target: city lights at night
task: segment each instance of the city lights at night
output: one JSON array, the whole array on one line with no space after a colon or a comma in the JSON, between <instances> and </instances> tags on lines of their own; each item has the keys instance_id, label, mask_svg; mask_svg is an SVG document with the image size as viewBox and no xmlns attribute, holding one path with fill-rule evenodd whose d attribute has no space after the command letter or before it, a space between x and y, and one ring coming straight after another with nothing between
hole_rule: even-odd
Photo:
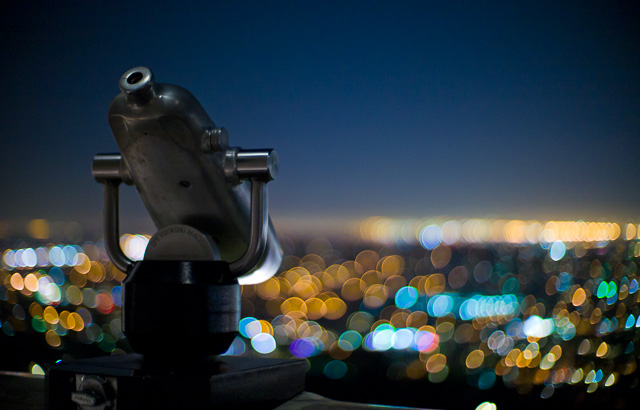
<instances>
[{"instance_id":1,"label":"city lights at night","mask_svg":"<svg viewBox=\"0 0 640 410\"><path fill-rule=\"evenodd\" d=\"M223 374L221 363L284 362L299 367L294 380L269 391L303 392L343 403L477 410L635 408L640 388L640 190L637 186L640 142L640 6L625 0L560 4L556 2L314 1L216 1L198 5L160 1L139 4L7 2L0 13L0 193L0 408L13 396L30 401L36 396L5 394L3 378L22 374L40 383L37 400L45 400L44 379L70 362L144 356L142 369L155 377L164 366L177 374ZM92 386L80 388L79 375L72 395L55 383L46 385L66 401L98 403ZM134 268L159 262L144 279L129 286ZM126 307L135 286L143 291L136 313ZM19 381L19 391L32 389Z\"/></svg>"},{"instance_id":2,"label":"city lights at night","mask_svg":"<svg viewBox=\"0 0 640 410\"><path fill-rule=\"evenodd\" d=\"M464 377L468 385L481 390L491 390L498 382L522 394L551 399L557 390L570 389L592 393L635 378L640 320L640 298L637 261L640 254L638 225L573 221L412 220L402 221L377 217L353 222L352 237L282 237L286 255L278 274L264 283L242 287L242 318L239 324L240 333L226 354L306 359L309 371L332 380L350 379L368 355L385 354L386 377L391 381L420 380L434 384L445 383L452 377ZM121 281L125 276L109 262L102 243L49 244L47 220L31 220L33 247L3 250L0 295L4 308L1 330L6 338L24 335L41 338L58 357L72 356L78 345L92 346L105 354L122 354L131 350L122 331L120 313L122 304ZM141 259L150 236L125 234L121 238L121 247L133 260ZM169 323L155 336L160 345L167 334L180 331L182 323ZM170 301L157 300L157 315L172 307ZM32 361L30 371L40 373L45 363Z\"/></svg>"}]
</instances>

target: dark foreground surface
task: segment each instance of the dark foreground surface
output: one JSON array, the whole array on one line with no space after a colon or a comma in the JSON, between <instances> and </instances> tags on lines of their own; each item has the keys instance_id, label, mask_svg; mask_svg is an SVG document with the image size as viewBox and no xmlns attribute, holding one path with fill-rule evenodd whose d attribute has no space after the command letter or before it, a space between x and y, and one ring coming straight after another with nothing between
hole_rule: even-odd
<instances>
[{"instance_id":1,"label":"dark foreground surface","mask_svg":"<svg viewBox=\"0 0 640 410\"><path fill-rule=\"evenodd\" d=\"M346 402L358 402L362 403L440 409L472 409L484 401L491 401L496 404L498 409L537 409L542 408L555 409L636 409L638 404L637 390L624 386L619 386L614 389L608 390L608 394L589 395L579 392L573 392L568 389L559 392L553 400L534 399L530 395L527 400L512 390L504 388L499 391L500 397L487 394L480 394L472 389L457 389L453 386L441 386L435 391L418 382L408 383L386 382L380 383L370 380L366 387L358 380L329 383L325 378L309 376L306 381L307 385L306 391L316 393L324 397ZM44 408L45 398L45 377L24 373L0 372L0 408L7 410L27 410ZM311 401L299 401L282 408L290 409L303 408L313 405L318 409L332 405L338 407L339 403ZM185 406L192 401L185 397Z\"/></svg>"}]
</instances>

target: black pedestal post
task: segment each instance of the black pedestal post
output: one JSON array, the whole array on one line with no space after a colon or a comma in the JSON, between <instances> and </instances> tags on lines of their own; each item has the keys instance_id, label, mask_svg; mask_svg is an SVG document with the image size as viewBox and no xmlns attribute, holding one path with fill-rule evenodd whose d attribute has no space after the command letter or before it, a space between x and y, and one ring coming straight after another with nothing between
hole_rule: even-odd
<instances>
[{"instance_id":1,"label":"black pedestal post","mask_svg":"<svg viewBox=\"0 0 640 410\"><path fill-rule=\"evenodd\" d=\"M245 357L215 356L225 352L237 334L240 317L240 284L231 276L227 262L201 261L138 261L123 283L123 330L136 354L131 354L64 362L54 365L47 374L47 405L52 410L73 408L77 405L83 409L119 409L164 408L236 408L250 405L254 408L272 408L304 391L305 361Z\"/></svg>"}]
</instances>

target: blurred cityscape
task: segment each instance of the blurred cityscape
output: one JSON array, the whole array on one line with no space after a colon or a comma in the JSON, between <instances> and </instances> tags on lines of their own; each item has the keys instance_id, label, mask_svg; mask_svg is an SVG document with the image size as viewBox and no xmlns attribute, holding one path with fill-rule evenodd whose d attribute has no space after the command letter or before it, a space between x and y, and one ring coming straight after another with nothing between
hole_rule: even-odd
<instances>
[{"instance_id":1,"label":"blurred cityscape","mask_svg":"<svg viewBox=\"0 0 640 410\"><path fill-rule=\"evenodd\" d=\"M638 389L637 361L640 350L640 318L638 268L640 257L640 226L633 223L469 219L463 220L424 219L404 220L374 217L348 224L340 234L315 235L283 227L279 235L285 256L277 275L262 284L243 286L240 333L226 354L306 359L308 366L308 388L330 386L339 397L341 386L360 386L373 401L428 407L447 407L444 400L459 408L451 392L463 389L479 401L470 403L468 408L490 408L504 397L521 397L522 408L533 402L555 407L569 400L586 408L591 403L608 403L609 408L629 408ZM43 375L47 365L62 359L131 352L121 328L121 282L125 276L110 263L102 243L82 240L82 227L73 223L59 225L54 236L52 224L44 220L31 220L22 239L0 228L2 255L0 274L0 367L4 370L27 371ZM138 234L123 234L120 245L131 259L141 260L150 236ZM169 323L156 337L160 345L166 334L180 332L181 323ZM172 308L171 301L157 300L157 314ZM376 386L397 386L395 392L375 392ZM451 397L437 397L438 391Z\"/></svg>"}]
</instances>

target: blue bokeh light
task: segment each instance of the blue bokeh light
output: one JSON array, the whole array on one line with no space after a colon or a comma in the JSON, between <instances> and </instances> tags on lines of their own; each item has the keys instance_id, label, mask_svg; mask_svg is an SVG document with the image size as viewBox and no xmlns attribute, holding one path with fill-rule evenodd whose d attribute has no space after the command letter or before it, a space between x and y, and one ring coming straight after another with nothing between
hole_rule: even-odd
<instances>
[{"instance_id":1,"label":"blue bokeh light","mask_svg":"<svg viewBox=\"0 0 640 410\"><path fill-rule=\"evenodd\" d=\"M417 289L411 286L406 286L399 289L396 293L395 298L395 302L396 306L403 309L407 309L411 307L415 304L418 299L419 294Z\"/></svg>"}]
</instances>

